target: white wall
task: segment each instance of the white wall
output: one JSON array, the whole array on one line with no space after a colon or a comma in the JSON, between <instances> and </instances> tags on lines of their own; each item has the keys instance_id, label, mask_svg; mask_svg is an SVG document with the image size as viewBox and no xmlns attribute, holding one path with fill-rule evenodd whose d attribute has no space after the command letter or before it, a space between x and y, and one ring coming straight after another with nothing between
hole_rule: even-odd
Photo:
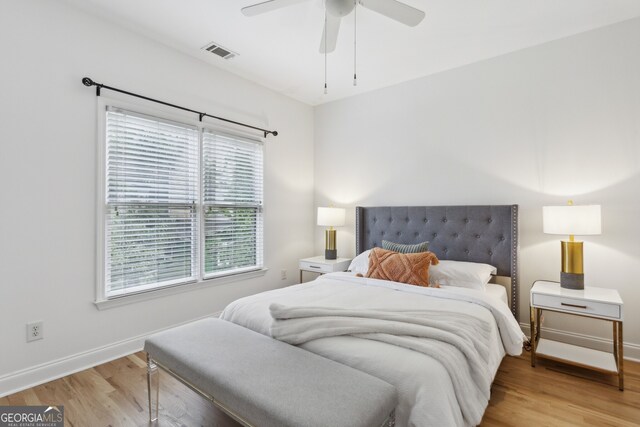
<instances>
[{"instance_id":1,"label":"white wall","mask_svg":"<svg viewBox=\"0 0 640 427\"><path fill-rule=\"evenodd\" d=\"M603 235L585 238L585 271L587 284L618 289L625 303L625 337L628 355L640 358L640 207L640 19L636 19L362 95L315 107L315 172L316 206L332 203L349 208L351 223L338 232L339 255L354 255L353 206L364 205L519 204L521 227L520 321L528 323L529 288L535 279L559 280L560 258L559 237L542 234L541 206L564 203L571 197L578 204L601 203L603 211ZM606 347L607 341L589 339L589 335L611 339L611 324L548 314L545 325L568 339ZM323 247L322 230L316 230L316 250L319 254Z\"/></svg>"},{"instance_id":2,"label":"white wall","mask_svg":"<svg viewBox=\"0 0 640 427\"><path fill-rule=\"evenodd\" d=\"M312 108L77 10L60 1L3 1L0 17L0 277L0 394L139 348L143 334L217 312L235 298L296 282L298 257L313 254L313 113ZM104 83L170 101L199 110L279 130L280 136L267 139L265 153L265 262L270 271L262 278L206 288L102 311L95 308L95 278L96 98L94 89L82 86L80 80L85 75ZM44 320L44 340L26 344L25 323L35 320ZM289 280L280 281L280 269L288 269Z\"/></svg>"}]
</instances>

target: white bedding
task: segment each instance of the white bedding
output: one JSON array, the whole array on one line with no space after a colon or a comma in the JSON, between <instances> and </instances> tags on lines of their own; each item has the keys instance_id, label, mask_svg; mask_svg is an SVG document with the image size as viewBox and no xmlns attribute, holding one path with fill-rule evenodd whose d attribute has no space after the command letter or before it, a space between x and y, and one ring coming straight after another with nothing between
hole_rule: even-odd
<instances>
[{"instance_id":1,"label":"white bedding","mask_svg":"<svg viewBox=\"0 0 640 427\"><path fill-rule=\"evenodd\" d=\"M461 313L474 317L489 325L486 362L488 374L492 380L506 351L512 354L520 354L524 335L506 305L481 291L459 288L436 289L419 287L372 279L358 278L350 273L334 273L323 276L312 282L250 296L231 303L220 317L269 336L273 322L269 307L273 302L289 307L320 307L342 309L428 312ZM451 376L442 363L427 354L389 343L353 336L329 336L305 342L300 347L376 376L396 386L399 393L399 403L396 409L397 426L455 426L476 424L463 416L460 403L460 387L454 387ZM428 338L411 338L418 340L428 340ZM477 398L470 393L469 399Z\"/></svg>"},{"instance_id":2,"label":"white bedding","mask_svg":"<svg viewBox=\"0 0 640 427\"><path fill-rule=\"evenodd\" d=\"M485 288L485 292L489 295L502 301L507 305L509 305L508 300L507 292L505 287L501 285L492 283L488 283Z\"/></svg>"}]
</instances>

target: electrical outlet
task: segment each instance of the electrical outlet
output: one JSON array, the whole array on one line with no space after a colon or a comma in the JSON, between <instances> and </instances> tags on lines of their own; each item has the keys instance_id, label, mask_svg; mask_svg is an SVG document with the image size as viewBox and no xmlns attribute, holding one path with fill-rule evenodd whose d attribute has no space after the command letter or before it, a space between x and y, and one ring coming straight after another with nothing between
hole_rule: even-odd
<instances>
[{"instance_id":1,"label":"electrical outlet","mask_svg":"<svg viewBox=\"0 0 640 427\"><path fill-rule=\"evenodd\" d=\"M36 322L31 322L26 325L27 333L27 338L26 336L27 342L39 340L44 338L43 331L43 321L38 321Z\"/></svg>"},{"instance_id":2,"label":"electrical outlet","mask_svg":"<svg viewBox=\"0 0 640 427\"><path fill-rule=\"evenodd\" d=\"M282 271L281 269L281 280L286 280L287 278L287 270L283 269Z\"/></svg>"}]
</instances>

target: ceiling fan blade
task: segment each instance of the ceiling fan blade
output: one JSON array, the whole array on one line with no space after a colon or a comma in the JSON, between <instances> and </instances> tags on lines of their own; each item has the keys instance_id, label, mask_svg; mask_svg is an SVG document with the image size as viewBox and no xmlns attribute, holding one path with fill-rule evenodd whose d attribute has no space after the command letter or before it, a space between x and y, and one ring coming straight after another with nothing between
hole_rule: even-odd
<instances>
[{"instance_id":1,"label":"ceiling fan blade","mask_svg":"<svg viewBox=\"0 0 640 427\"><path fill-rule=\"evenodd\" d=\"M248 6L241 9L242 13L246 16L254 16L260 14L265 13L281 8L300 3L308 0L270 0L264 2Z\"/></svg>"},{"instance_id":2,"label":"ceiling fan blade","mask_svg":"<svg viewBox=\"0 0 640 427\"><path fill-rule=\"evenodd\" d=\"M341 18L337 17L327 14L326 17L327 21L326 24L326 40L325 37L325 30L323 25L323 32L320 45L320 53L329 53L334 51L336 46L341 20ZM326 41L326 49L325 46L325 39Z\"/></svg>"},{"instance_id":3,"label":"ceiling fan blade","mask_svg":"<svg viewBox=\"0 0 640 427\"><path fill-rule=\"evenodd\" d=\"M406 25L414 27L419 24L425 17L425 12L395 0L359 0L360 5Z\"/></svg>"}]
</instances>

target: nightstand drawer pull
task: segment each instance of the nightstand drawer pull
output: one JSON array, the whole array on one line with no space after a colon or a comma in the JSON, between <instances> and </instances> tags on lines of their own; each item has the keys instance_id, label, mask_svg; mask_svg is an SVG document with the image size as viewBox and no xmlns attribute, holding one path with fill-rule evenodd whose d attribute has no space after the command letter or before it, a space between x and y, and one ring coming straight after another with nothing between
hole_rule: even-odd
<instances>
[{"instance_id":1,"label":"nightstand drawer pull","mask_svg":"<svg viewBox=\"0 0 640 427\"><path fill-rule=\"evenodd\" d=\"M563 302L561 302L561 305L564 306L573 307L578 308L585 309L588 307L585 305L581 305L571 304Z\"/></svg>"},{"instance_id":2,"label":"nightstand drawer pull","mask_svg":"<svg viewBox=\"0 0 640 427\"><path fill-rule=\"evenodd\" d=\"M311 268L319 269L323 267L319 266L309 265L310 269Z\"/></svg>"}]
</instances>

